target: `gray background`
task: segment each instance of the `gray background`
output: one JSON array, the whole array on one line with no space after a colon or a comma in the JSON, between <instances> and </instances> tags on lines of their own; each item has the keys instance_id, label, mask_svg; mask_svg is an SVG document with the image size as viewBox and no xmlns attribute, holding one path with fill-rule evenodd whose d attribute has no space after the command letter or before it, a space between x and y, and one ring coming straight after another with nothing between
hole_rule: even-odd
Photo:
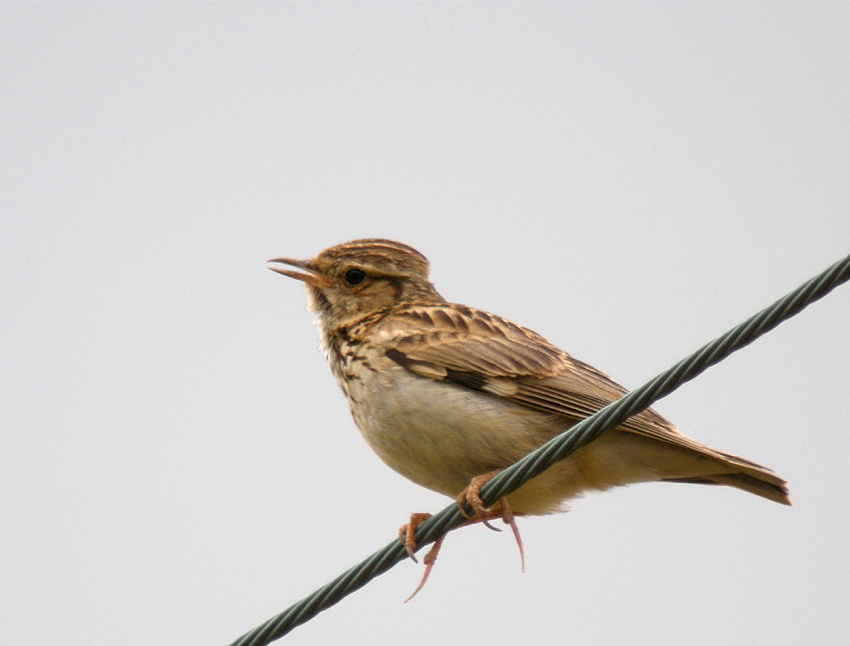
<instances>
[{"instance_id":1,"label":"gray background","mask_svg":"<svg viewBox=\"0 0 850 646\"><path fill-rule=\"evenodd\" d=\"M0 506L0 641L4 644L224 644L237 637L388 543L411 511L439 511L449 500L411 484L381 464L358 435L322 357L300 285L266 270L267 257L310 257L330 245L358 237L385 236L413 245L429 257L442 295L516 320L633 388L850 252L850 11L847 4L95 5L0 4L0 250ZM575 501L569 514L521 520L529 567L522 577L512 537L473 527L450 536L429 584L414 602L402 604L420 578L421 566L404 563L285 638L288 644L847 644L848 634L850 288L846 286L656 406L697 440L770 466L789 481L795 507L787 508L729 489L659 484L636 486Z\"/></svg>"}]
</instances>

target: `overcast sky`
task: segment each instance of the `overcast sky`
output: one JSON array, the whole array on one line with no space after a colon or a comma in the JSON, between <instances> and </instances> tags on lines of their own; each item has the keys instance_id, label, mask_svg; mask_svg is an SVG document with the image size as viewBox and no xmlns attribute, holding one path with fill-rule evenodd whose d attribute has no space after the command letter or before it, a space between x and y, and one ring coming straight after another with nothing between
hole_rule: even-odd
<instances>
[{"instance_id":1,"label":"overcast sky","mask_svg":"<svg viewBox=\"0 0 850 646\"><path fill-rule=\"evenodd\" d=\"M412 511L440 511L450 500L410 483L382 464L360 437L320 351L301 285L267 270L268 257L307 257L349 239L378 236L409 243L431 259L433 283L446 298L489 310L521 323L633 389L850 252L850 4L150 4L2 3L0 18L0 644L226 645L388 543ZM450 536L427 586L412 603L402 604L421 577L421 566L405 562L284 638L287 644L587 644L592 645L847 644L850 589L850 286L845 286L655 406L693 439L769 466L788 481L794 506L783 507L736 490L671 484L638 485L577 500L568 514L519 520L529 565L522 576L513 537L473 526Z\"/></svg>"}]
</instances>

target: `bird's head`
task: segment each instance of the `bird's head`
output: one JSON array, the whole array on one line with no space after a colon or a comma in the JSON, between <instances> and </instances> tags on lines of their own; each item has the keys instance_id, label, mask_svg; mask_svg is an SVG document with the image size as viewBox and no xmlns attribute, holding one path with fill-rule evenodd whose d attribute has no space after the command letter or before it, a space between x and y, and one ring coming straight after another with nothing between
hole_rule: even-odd
<instances>
[{"instance_id":1,"label":"bird's head","mask_svg":"<svg viewBox=\"0 0 850 646\"><path fill-rule=\"evenodd\" d=\"M429 263L421 253L404 244L384 239L361 239L330 247L311 260L298 260L287 258L279 258L268 261L296 267L302 271L270 267L274 272L303 281L306 285L309 309L318 315L319 323L325 333L336 329L347 328L374 314L402 304L444 302L429 281Z\"/></svg>"}]
</instances>

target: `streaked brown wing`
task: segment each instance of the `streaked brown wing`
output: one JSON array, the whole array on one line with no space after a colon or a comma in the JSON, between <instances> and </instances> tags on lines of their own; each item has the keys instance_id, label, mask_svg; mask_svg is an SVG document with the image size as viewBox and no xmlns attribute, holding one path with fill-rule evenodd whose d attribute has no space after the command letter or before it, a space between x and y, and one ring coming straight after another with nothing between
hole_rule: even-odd
<instances>
[{"instance_id":1,"label":"streaked brown wing","mask_svg":"<svg viewBox=\"0 0 850 646\"><path fill-rule=\"evenodd\" d=\"M394 349L416 361L429 363L450 370L465 372L480 372L483 376L500 377L516 377L524 375L553 376L560 372L565 354L538 335L517 325L484 312L470 308L446 304L421 307L411 307L393 317L394 328L388 332L395 337Z\"/></svg>"},{"instance_id":2,"label":"streaked brown wing","mask_svg":"<svg viewBox=\"0 0 850 646\"><path fill-rule=\"evenodd\" d=\"M393 348L388 354L395 361L413 371L434 378L446 380L511 399L534 408L581 419L624 395L627 391L603 373L558 349L536 333L488 313L466 307L447 304L409 308L393 317L393 328L386 331L393 341L383 341Z\"/></svg>"}]
</instances>

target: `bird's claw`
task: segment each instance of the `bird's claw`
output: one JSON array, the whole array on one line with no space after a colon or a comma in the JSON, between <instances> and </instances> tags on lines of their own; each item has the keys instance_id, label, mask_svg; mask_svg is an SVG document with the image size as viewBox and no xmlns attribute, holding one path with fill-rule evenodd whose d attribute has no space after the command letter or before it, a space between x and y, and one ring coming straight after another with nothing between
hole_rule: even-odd
<instances>
[{"instance_id":1,"label":"bird's claw","mask_svg":"<svg viewBox=\"0 0 850 646\"><path fill-rule=\"evenodd\" d=\"M404 546L409 557L416 563L418 563L415 553L416 548L415 535L415 531L419 524L431 517L431 513L412 513L408 522L399 529L399 540Z\"/></svg>"}]
</instances>

